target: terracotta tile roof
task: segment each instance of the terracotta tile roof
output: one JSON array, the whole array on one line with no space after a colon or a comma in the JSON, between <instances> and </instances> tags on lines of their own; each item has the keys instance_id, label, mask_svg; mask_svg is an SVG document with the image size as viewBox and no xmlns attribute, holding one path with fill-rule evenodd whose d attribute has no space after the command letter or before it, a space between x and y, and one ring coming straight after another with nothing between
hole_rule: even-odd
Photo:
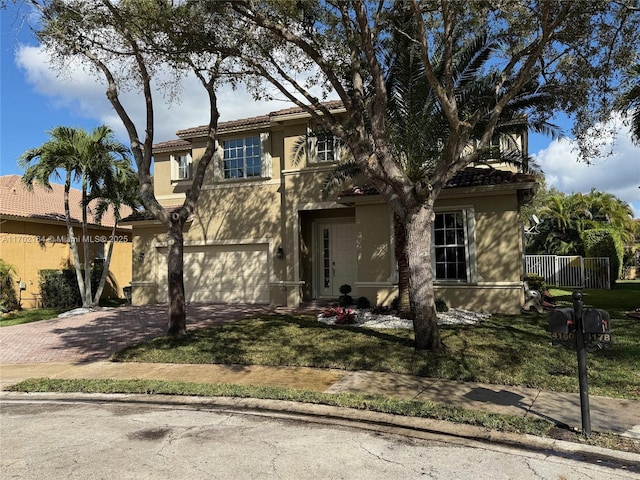
<instances>
[{"instance_id":1,"label":"terracotta tile roof","mask_svg":"<svg viewBox=\"0 0 640 480\"><path fill-rule=\"evenodd\" d=\"M445 188L478 187L476 186L534 182L534 176L503 170L487 168L467 167L456 174L452 179L448 181Z\"/></svg>"},{"instance_id":2,"label":"terracotta tile roof","mask_svg":"<svg viewBox=\"0 0 640 480\"><path fill-rule=\"evenodd\" d=\"M187 149L191 148L191 142L184 140L181 139L177 140L168 141L156 144L152 147L154 152L160 152L173 151L183 149Z\"/></svg>"},{"instance_id":3,"label":"terracotta tile roof","mask_svg":"<svg viewBox=\"0 0 640 480\"><path fill-rule=\"evenodd\" d=\"M452 179L448 181L445 187L446 189L472 187L487 186L494 186L504 184L524 183L535 182L534 176L509 171L485 168L467 167L456 174ZM358 185L340 192L339 197L378 195L378 191L374 186L368 185Z\"/></svg>"},{"instance_id":4,"label":"terracotta tile roof","mask_svg":"<svg viewBox=\"0 0 640 480\"><path fill-rule=\"evenodd\" d=\"M218 125L218 132L223 133L227 131L243 127L264 125L267 126L270 118L268 115L254 117L224 122L220 122ZM204 125L182 130L181 130L176 133L180 138L190 138L205 135L208 130L208 125ZM154 145L154 150L156 149L156 145Z\"/></svg>"},{"instance_id":5,"label":"terracotta tile roof","mask_svg":"<svg viewBox=\"0 0 640 480\"><path fill-rule=\"evenodd\" d=\"M22 182L22 177L18 175L0 176L0 215L39 220L65 221L64 200L64 185L51 183L51 191L39 185L34 185L33 191L29 191ZM82 194L80 190L74 188L70 190L69 200L71 217L74 222L80 223L82 218L82 211L80 205ZM114 223L114 215L108 211L103 217L101 225L105 227L112 227ZM90 206L88 220L90 224L97 224L91 212ZM132 210L127 207L123 207L122 216L129 215Z\"/></svg>"},{"instance_id":6,"label":"terracotta tile roof","mask_svg":"<svg viewBox=\"0 0 640 480\"><path fill-rule=\"evenodd\" d=\"M296 106L271 112L265 115L223 122L218 123L218 132L221 133L243 127L258 126L268 126L271 118L284 115L289 115L293 114L304 113L302 108ZM196 127L180 130L176 133L178 137L185 138L191 138L206 134L209 125L203 125ZM342 101L330 101L322 103L325 107L331 110L342 108ZM154 145L154 151L166 143L172 143L171 141Z\"/></svg>"},{"instance_id":7,"label":"terracotta tile roof","mask_svg":"<svg viewBox=\"0 0 640 480\"><path fill-rule=\"evenodd\" d=\"M131 222L144 221L155 220L153 213L147 210L140 211L134 212L132 214L122 219L122 222ZM171 213L180 209L182 206L174 206L170 207L165 207L167 212Z\"/></svg>"}]
</instances>

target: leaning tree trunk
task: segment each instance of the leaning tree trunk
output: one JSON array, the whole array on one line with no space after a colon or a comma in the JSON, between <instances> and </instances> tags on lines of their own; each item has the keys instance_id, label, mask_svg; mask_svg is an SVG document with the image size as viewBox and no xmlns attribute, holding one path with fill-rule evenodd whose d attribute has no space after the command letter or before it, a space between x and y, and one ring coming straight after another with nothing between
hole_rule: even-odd
<instances>
[{"instance_id":1,"label":"leaning tree trunk","mask_svg":"<svg viewBox=\"0 0 640 480\"><path fill-rule=\"evenodd\" d=\"M424 205L410 212L407 216L406 226L406 254L409 270L409 279L410 307L414 328L416 350L442 351L444 347L438 329L433 286L433 277L431 248L432 236L432 225L435 214L432 207Z\"/></svg>"},{"instance_id":2,"label":"leaning tree trunk","mask_svg":"<svg viewBox=\"0 0 640 480\"><path fill-rule=\"evenodd\" d=\"M68 240L74 260L74 267L76 274L76 278L82 301L82 306L86 307L86 298L85 285L82 273L82 269L75 235L71 220L69 198L69 194L71 186L71 174L69 170L67 170L64 192L65 221L67 229Z\"/></svg>"},{"instance_id":3,"label":"leaning tree trunk","mask_svg":"<svg viewBox=\"0 0 640 480\"><path fill-rule=\"evenodd\" d=\"M111 236L111 240L106 257L103 264L103 269L94 295L93 304L98 305L104 289L109 272L110 263L112 256L116 235L117 220L115 220L112 229Z\"/></svg>"},{"instance_id":4,"label":"leaning tree trunk","mask_svg":"<svg viewBox=\"0 0 640 480\"><path fill-rule=\"evenodd\" d=\"M395 254L398 270L398 281L399 317L406 319L411 318L409 295L409 271L406 253L406 227L398 215L394 213L394 230Z\"/></svg>"},{"instance_id":5,"label":"leaning tree trunk","mask_svg":"<svg viewBox=\"0 0 640 480\"><path fill-rule=\"evenodd\" d=\"M167 233L168 249L168 283L169 305L169 322L167 334L170 336L178 336L186 334L186 317L185 294L183 276L183 222L178 219L172 219Z\"/></svg>"}]
</instances>

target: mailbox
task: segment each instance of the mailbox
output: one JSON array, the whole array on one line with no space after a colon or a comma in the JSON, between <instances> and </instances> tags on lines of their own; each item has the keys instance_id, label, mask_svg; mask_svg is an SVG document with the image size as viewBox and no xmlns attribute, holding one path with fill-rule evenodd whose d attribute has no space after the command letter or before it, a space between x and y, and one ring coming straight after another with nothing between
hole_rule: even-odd
<instances>
[{"instance_id":1,"label":"mailbox","mask_svg":"<svg viewBox=\"0 0 640 480\"><path fill-rule=\"evenodd\" d=\"M609 332L610 315L607 311L599 309L590 308L585 310L583 314L583 331L586 333L605 333Z\"/></svg>"},{"instance_id":2,"label":"mailbox","mask_svg":"<svg viewBox=\"0 0 640 480\"><path fill-rule=\"evenodd\" d=\"M562 308L551 311L549 315L549 321L548 328L549 332L558 334L561 333L569 333L575 331L574 312L573 308Z\"/></svg>"}]
</instances>

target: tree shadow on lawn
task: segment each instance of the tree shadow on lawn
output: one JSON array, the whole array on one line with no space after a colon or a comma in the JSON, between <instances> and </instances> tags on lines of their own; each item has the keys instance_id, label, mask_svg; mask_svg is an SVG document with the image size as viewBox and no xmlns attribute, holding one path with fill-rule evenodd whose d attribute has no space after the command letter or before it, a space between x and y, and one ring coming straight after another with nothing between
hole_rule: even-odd
<instances>
[{"instance_id":1,"label":"tree shadow on lawn","mask_svg":"<svg viewBox=\"0 0 640 480\"><path fill-rule=\"evenodd\" d=\"M483 322L471 325L449 325L440 327L448 351L441 353L415 351L411 330L395 330L373 329L351 326L336 326L293 315L262 315L209 328L191 330L184 338L158 338L148 343L124 349L114 357L119 361L238 364L250 364L317 367L404 373L427 377L485 381L496 376L496 372L510 370L509 376L519 375L531 360L531 356L540 355L540 349L543 344L542 355L550 353L550 338L540 325L547 320L533 318L522 321L516 317Z\"/></svg>"}]
</instances>

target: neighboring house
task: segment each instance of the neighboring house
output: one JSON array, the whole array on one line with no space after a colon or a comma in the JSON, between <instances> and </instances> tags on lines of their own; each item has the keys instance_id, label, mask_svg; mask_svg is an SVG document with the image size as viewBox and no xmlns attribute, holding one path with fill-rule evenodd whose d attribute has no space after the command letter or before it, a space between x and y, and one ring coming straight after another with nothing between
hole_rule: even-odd
<instances>
[{"instance_id":1,"label":"neighboring house","mask_svg":"<svg viewBox=\"0 0 640 480\"><path fill-rule=\"evenodd\" d=\"M21 176L15 175L0 176L0 257L15 268L17 280L16 289L21 298L21 307L26 308L40 307L39 277L38 272L43 269L59 269L73 265L73 255L68 240L64 206L64 186L51 183L52 191L38 185L34 185L33 191L29 191L22 182ZM83 238L81 226L82 211L80 206L81 191L77 189L70 189L70 209L73 222L75 236L80 242L89 241L91 258L97 260L104 259L108 248L108 241L112 235L114 216L109 213L105 214L101 225L95 223L91 214L87 240ZM123 297L122 288L130 283L132 276L131 269L131 226L117 228L114 249L110 266L110 274L102 298ZM79 244L79 253L82 261L82 248ZM130 209L123 214L131 213Z\"/></svg>"},{"instance_id":2,"label":"neighboring house","mask_svg":"<svg viewBox=\"0 0 640 480\"><path fill-rule=\"evenodd\" d=\"M301 108L289 108L262 116L222 123L218 126L220 158L214 159L207 171L196 210L184 228L184 278L187 302L241 302L296 306L302 301L338 299L340 285L351 284L353 297L366 296L372 304L389 304L397 294L397 271L395 259L392 213L385 201L369 187L354 187L325 200L321 194L323 180L341 154L340 143L316 128ZM510 171L470 167L455 177L438 198L433 247L436 295L445 299L449 306L494 312L518 313L523 295L523 256L522 229L517 209L532 196L535 185L533 177ZM167 303L167 245L163 226L149 217L134 215L127 220L133 225L133 304ZM179 139L154 145L154 182L156 198L166 207L180 206L190 185L194 164L205 150L207 126L177 131ZM293 154L295 143L307 135L311 148L302 159ZM328 105L339 113L341 105L333 101Z\"/></svg>"}]
</instances>

